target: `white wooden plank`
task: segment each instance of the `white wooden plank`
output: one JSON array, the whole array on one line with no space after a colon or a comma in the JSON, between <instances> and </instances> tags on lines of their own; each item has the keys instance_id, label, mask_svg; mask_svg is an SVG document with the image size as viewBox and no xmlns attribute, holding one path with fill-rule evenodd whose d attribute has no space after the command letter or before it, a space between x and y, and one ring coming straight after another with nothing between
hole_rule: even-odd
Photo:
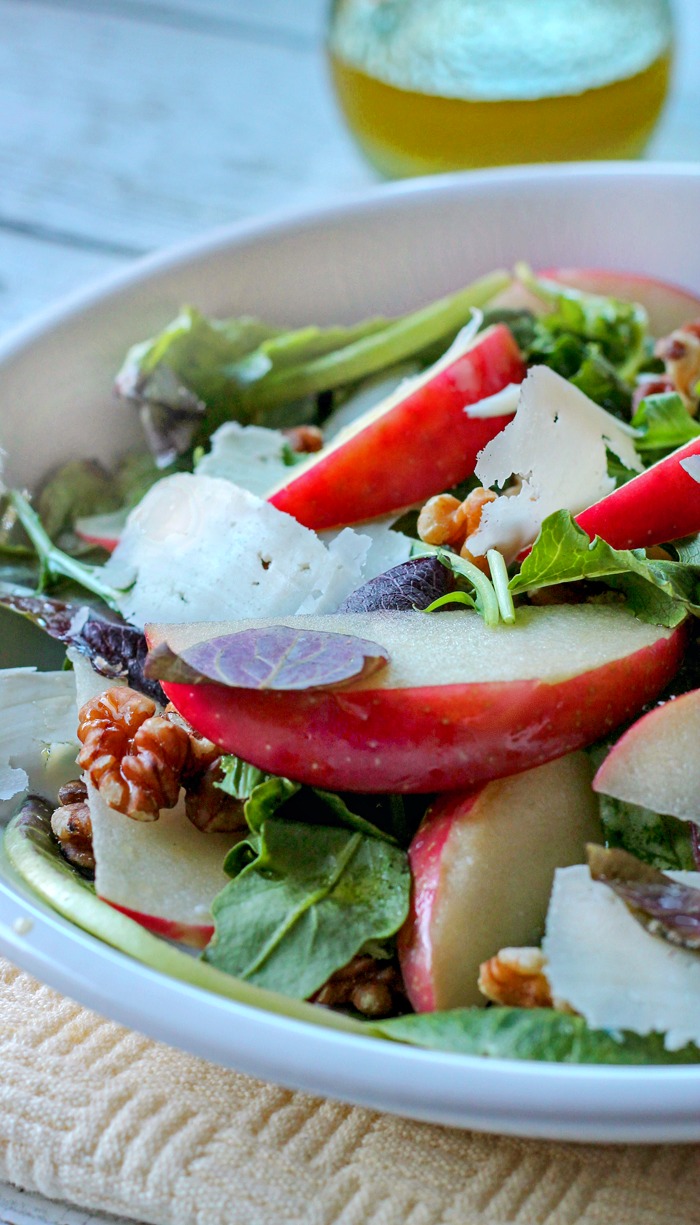
<instances>
[{"instance_id":1,"label":"white wooden plank","mask_svg":"<svg viewBox=\"0 0 700 1225\"><path fill-rule=\"evenodd\" d=\"M75 11L107 14L162 25L202 30L224 37L250 39L258 42L266 33L271 41L289 39L303 45L319 39L322 35L329 6L322 0L265 0L258 4L250 0L38 0L43 6Z\"/></svg>"},{"instance_id":2,"label":"white wooden plank","mask_svg":"<svg viewBox=\"0 0 700 1225\"><path fill-rule=\"evenodd\" d=\"M248 44L212 36L34 4L0 0L0 217L16 218L90 237L145 248L172 241L212 225L271 208L357 187L374 180L338 120L322 57L318 53L258 44L253 54Z\"/></svg>"},{"instance_id":3,"label":"white wooden plank","mask_svg":"<svg viewBox=\"0 0 700 1225\"><path fill-rule=\"evenodd\" d=\"M45 242L7 232L0 229L0 333L23 319L90 281L95 280L128 261L122 257L77 249L58 243Z\"/></svg>"}]
</instances>

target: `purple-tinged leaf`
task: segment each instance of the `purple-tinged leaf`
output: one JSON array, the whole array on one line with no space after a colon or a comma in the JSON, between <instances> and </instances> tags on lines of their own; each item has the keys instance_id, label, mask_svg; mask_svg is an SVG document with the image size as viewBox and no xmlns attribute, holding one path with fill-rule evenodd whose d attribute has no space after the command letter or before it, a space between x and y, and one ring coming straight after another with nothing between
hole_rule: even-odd
<instances>
[{"instance_id":1,"label":"purple-tinged leaf","mask_svg":"<svg viewBox=\"0 0 700 1225\"><path fill-rule=\"evenodd\" d=\"M587 849L589 866L592 878L605 884L624 902L636 920L651 933L688 950L700 951L700 889L674 880L657 869L619 848L609 849L590 845Z\"/></svg>"},{"instance_id":2,"label":"purple-tinged leaf","mask_svg":"<svg viewBox=\"0 0 700 1225\"><path fill-rule=\"evenodd\" d=\"M385 666L389 659L388 652L378 644L355 636L276 625L256 628L218 637L192 646L177 654L164 642L149 653L146 663L146 675L159 680L185 684L216 683L229 687L259 690L304 690L333 688L367 677Z\"/></svg>"},{"instance_id":3,"label":"purple-tinged leaf","mask_svg":"<svg viewBox=\"0 0 700 1225\"><path fill-rule=\"evenodd\" d=\"M411 559L394 567L370 580L347 597L336 611L352 613L399 610L424 610L436 600L453 591L455 586L455 577L452 571L438 560L435 554Z\"/></svg>"},{"instance_id":4,"label":"purple-tinged leaf","mask_svg":"<svg viewBox=\"0 0 700 1225\"><path fill-rule=\"evenodd\" d=\"M122 621L107 619L82 604L65 602L47 597L17 593L1 593L0 605L28 619L51 637L82 652L89 658L95 671L108 678L125 680L130 686L164 706L167 700L158 682L146 676L144 670L147 647L145 636L141 630Z\"/></svg>"}]
</instances>

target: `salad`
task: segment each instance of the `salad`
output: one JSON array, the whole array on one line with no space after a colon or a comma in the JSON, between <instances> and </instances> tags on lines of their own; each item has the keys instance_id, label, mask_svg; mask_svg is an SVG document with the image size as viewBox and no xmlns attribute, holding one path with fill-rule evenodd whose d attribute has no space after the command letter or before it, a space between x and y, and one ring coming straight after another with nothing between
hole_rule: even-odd
<instances>
[{"instance_id":1,"label":"salad","mask_svg":"<svg viewBox=\"0 0 700 1225\"><path fill-rule=\"evenodd\" d=\"M0 606L5 626L22 617L66 651L67 666L52 672L15 668L0 672L0 804L6 857L31 888L78 924L151 965L225 995L270 1006L361 1033L453 1052L566 1062L667 1063L700 1062L700 775L695 747L700 718L695 619L700 609L700 301L681 290L634 276L568 269L537 275L523 264L511 275L498 272L401 319L372 318L352 327L282 329L248 317L213 321L189 306L158 335L132 347L115 379L121 412L139 412L145 445L111 470L80 456L48 475L35 494L0 485Z\"/></svg>"}]
</instances>

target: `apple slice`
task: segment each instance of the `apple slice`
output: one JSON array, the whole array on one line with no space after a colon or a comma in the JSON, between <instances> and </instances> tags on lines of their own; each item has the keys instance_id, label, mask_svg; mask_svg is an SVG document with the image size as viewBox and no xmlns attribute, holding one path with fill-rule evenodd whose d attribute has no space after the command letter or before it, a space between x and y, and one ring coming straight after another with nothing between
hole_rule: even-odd
<instances>
[{"instance_id":1,"label":"apple slice","mask_svg":"<svg viewBox=\"0 0 700 1225\"><path fill-rule=\"evenodd\" d=\"M452 351L418 378L407 380L391 395L339 433L328 446L291 470L285 481L268 495L268 501L311 529L329 529L385 515L440 493L472 474L478 453L503 427L512 415L487 418L469 418L463 408L522 380L526 371L512 333L501 324L479 334L459 356Z\"/></svg>"},{"instance_id":2,"label":"apple slice","mask_svg":"<svg viewBox=\"0 0 700 1225\"><path fill-rule=\"evenodd\" d=\"M609 753L596 775L593 784L595 790L625 802L637 805L658 813L700 823L700 759L697 751L700 740L700 690L694 690L652 709L629 728Z\"/></svg>"},{"instance_id":3,"label":"apple slice","mask_svg":"<svg viewBox=\"0 0 700 1225\"><path fill-rule=\"evenodd\" d=\"M576 516L576 522L592 539L596 534L613 547L620 549L646 547L675 540L700 531L700 436L650 467Z\"/></svg>"},{"instance_id":4,"label":"apple slice","mask_svg":"<svg viewBox=\"0 0 700 1225\"><path fill-rule=\"evenodd\" d=\"M75 527L76 535L87 543L99 546L109 552L113 552L117 545L125 526L129 511L123 508L114 512L81 517L76 520Z\"/></svg>"},{"instance_id":5,"label":"apple slice","mask_svg":"<svg viewBox=\"0 0 700 1225\"><path fill-rule=\"evenodd\" d=\"M356 613L286 618L296 628L359 636L385 647L391 662L379 675L346 684L342 689L278 691L231 688L219 683L162 683L168 697L198 731L227 750L269 772L333 790L376 792L429 792L456 789L529 768L590 742L635 713L663 687L678 668L686 637L683 625L674 631L643 623L618 607L583 605L520 609L515 625L488 628L477 614L465 611ZM270 620L148 626L146 635L152 648L166 642L174 653L227 634L280 622Z\"/></svg>"},{"instance_id":6,"label":"apple slice","mask_svg":"<svg viewBox=\"0 0 700 1225\"><path fill-rule=\"evenodd\" d=\"M658 337L665 336L676 328L700 315L700 298L683 288L651 277L612 270L562 267L545 269L537 272L535 276L590 294L639 303L647 310L651 335ZM547 308L542 301L518 282L515 281L495 298L492 305L512 309L525 308L541 313Z\"/></svg>"},{"instance_id":7,"label":"apple slice","mask_svg":"<svg viewBox=\"0 0 700 1225\"><path fill-rule=\"evenodd\" d=\"M597 802L590 788L591 770L586 754L574 753L515 776L491 782L475 790L441 796L427 812L408 850L413 883L410 913L399 935L399 958L409 1001L419 1013L486 1003L477 986L480 964L504 946L536 944L542 935L555 868L584 861L586 841L600 840Z\"/></svg>"},{"instance_id":8,"label":"apple slice","mask_svg":"<svg viewBox=\"0 0 700 1225\"><path fill-rule=\"evenodd\" d=\"M108 807L97 790L87 783L96 864L95 887L99 897L156 934L202 949L210 940L214 930L210 909L212 900L228 881L223 871L224 858L236 840L235 833L202 833L186 817L183 795L175 808L162 812L157 822L136 821ZM79 707L95 695L122 682L105 678L94 671L87 659L76 651L70 651L70 657L74 667Z\"/></svg>"}]
</instances>

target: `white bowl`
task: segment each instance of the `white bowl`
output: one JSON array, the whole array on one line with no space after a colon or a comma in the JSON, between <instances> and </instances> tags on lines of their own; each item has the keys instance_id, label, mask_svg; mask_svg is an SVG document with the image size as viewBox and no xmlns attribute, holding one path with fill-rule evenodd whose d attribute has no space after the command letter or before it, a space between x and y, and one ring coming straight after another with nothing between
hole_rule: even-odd
<instances>
[{"instance_id":1,"label":"white bowl","mask_svg":"<svg viewBox=\"0 0 700 1225\"><path fill-rule=\"evenodd\" d=\"M112 379L129 344L152 333L188 302L214 314L254 313L284 324L348 322L369 314L401 312L463 285L478 274L525 259L534 266L575 265L644 272L700 291L700 245L694 240L700 208L700 166L610 164L521 168L421 180L379 189L349 203L223 231L143 262L17 329L0 343L0 443L8 453L7 482L30 485L50 466L80 454L108 460L140 438L135 414L111 398ZM700 1067L645 1068L575 1067L448 1056L331 1031L222 999L156 973L86 935L32 899L0 861L0 947L12 960L78 1000L134 1028L214 1060L289 1085L433 1121L516 1134L585 1140L700 1140ZM18 935L16 918L31 917L32 931Z\"/></svg>"}]
</instances>

